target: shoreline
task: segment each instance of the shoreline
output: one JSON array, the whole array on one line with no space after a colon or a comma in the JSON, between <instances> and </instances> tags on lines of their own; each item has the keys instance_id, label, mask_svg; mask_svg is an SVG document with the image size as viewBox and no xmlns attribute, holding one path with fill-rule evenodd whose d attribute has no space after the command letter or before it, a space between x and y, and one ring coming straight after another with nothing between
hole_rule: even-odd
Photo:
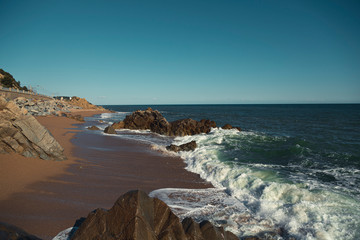
<instances>
[{"instance_id":1,"label":"shoreline","mask_svg":"<svg viewBox=\"0 0 360 240\"><path fill-rule=\"evenodd\" d=\"M164 156L150 151L142 144L106 135L95 135L90 132L81 130L76 124L82 124L75 120L63 117L46 116L44 117L36 117L39 122L47 128L64 149L64 152L68 159L61 162L47 161L39 159L31 159L13 154L0 155L0 163L5 167L0 170L5 174L1 174L0 188L5 189L0 196L0 220L17 226L32 234L44 239L52 239L57 233L73 225L78 218L87 216L89 212L97 208L110 208L120 195L130 190L141 189L148 193L153 190L166 187L183 188L208 188L213 186L200 178L197 174L191 173L186 170L184 161L180 158ZM98 114L105 111L81 111L77 110L71 112L86 117ZM116 151L104 151L107 145L115 147Z\"/></svg>"}]
</instances>

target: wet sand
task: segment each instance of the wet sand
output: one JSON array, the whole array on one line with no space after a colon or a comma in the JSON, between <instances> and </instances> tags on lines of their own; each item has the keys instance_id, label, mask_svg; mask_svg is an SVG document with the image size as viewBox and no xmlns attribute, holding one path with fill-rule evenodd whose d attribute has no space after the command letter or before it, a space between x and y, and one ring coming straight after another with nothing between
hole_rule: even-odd
<instances>
[{"instance_id":1,"label":"wet sand","mask_svg":"<svg viewBox=\"0 0 360 240\"><path fill-rule=\"evenodd\" d=\"M7 177L0 176L0 190L7 189L1 196L0 207L0 221L10 223L22 228L28 232L44 239L51 239L59 232L73 225L78 218L87 216L89 212L97 208L110 208L120 195L130 190L139 189L149 192L156 189L168 187L179 188L206 188L212 186L208 183L204 182L198 175L188 172L184 169L185 165L180 158L164 156L151 150L147 146L129 140L125 140L109 135L100 135L88 130L80 131L72 124L80 124L74 120L62 117L39 117L38 120L48 129L64 148L68 160L63 162L52 162L36 159L28 159L11 155L0 155L0 164L8 166L5 170L1 169ZM75 113L85 116L90 116L97 113L93 111L84 113L80 112ZM23 179L18 187L13 187L12 182L16 183L19 179ZM16 159L16 165L12 165L12 159Z\"/></svg>"}]
</instances>

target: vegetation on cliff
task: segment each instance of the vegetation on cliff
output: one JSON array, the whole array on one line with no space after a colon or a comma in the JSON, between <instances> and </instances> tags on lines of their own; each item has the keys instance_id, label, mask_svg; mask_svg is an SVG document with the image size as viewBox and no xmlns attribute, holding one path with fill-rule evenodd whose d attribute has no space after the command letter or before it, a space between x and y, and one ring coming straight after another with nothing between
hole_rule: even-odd
<instances>
[{"instance_id":1,"label":"vegetation on cliff","mask_svg":"<svg viewBox=\"0 0 360 240\"><path fill-rule=\"evenodd\" d=\"M0 69L0 82L1 86L8 88L12 88L22 90L28 91L27 87L25 86L21 87L21 85L20 81L16 81L14 77L9 73L5 71L2 69Z\"/></svg>"}]
</instances>

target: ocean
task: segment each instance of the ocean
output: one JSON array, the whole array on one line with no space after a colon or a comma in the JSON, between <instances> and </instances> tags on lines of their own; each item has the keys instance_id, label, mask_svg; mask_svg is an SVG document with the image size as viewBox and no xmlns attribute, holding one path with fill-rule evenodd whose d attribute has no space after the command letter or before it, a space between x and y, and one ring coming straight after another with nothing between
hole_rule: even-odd
<instances>
[{"instance_id":1,"label":"ocean","mask_svg":"<svg viewBox=\"0 0 360 240\"><path fill-rule=\"evenodd\" d=\"M287 238L293 237L297 239L360 239L360 104L287 104L281 105L146 105L111 105L103 107L116 112L92 117L91 122L102 120L97 125L102 129L112 123L124 119L127 114L139 109L144 110L148 107L158 110L169 121L187 118L198 120L207 119L215 121L219 127L227 123L242 129L242 131L215 128L208 134L171 138L144 131L119 130L116 136L141 142L147 144L150 150L165 154L181 156L187 165L187 170L196 173L213 184L216 188L203 190L187 189L161 189L151 192L151 196L160 198L167 203L180 218L192 217L198 221L207 219L218 225L222 226L240 236L263 234L270 231L284 231ZM193 140L198 144L197 150L190 152L170 153L164 148L171 143L179 145Z\"/></svg>"}]
</instances>

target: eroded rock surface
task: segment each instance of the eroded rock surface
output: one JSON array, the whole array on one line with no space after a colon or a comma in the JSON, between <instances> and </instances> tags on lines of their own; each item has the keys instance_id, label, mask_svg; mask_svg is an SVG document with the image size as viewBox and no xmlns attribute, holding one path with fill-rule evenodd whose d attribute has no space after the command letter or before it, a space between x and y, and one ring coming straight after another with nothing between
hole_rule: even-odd
<instances>
[{"instance_id":1,"label":"eroded rock surface","mask_svg":"<svg viewBox=\"0 0 360 240\"><path fill-rule=\"evenodd\" d=\"M60 144L56 141L46 128L39 123L32 115L26 115L27 110L21 109L12 101L7 102L4 98L0 97L0 153L10 153L15 152L27 157L39 157L46 160L65 160L66 158L63 153L63 149Z\"/></svg>"},{"instance_id":2,"label":"eroded rock surface","mask_svg":"<svg viewBox=\"0 0 360 240\"><path fill-rule=\"evenodd\" d=\"M112 240L117 239L152 240L166 240L170 239L179 240L201 239L216 240L231 240L238 239L234 234L225 231L221 228L215 227L208 221L199 224L190 219L184 219L182 224L179 219L164 202L156 198L150 198L146 193L137 190L126 193L118 199L110 210L98 209L93 212L91 212L75 233L71 240L92 239Z\"/></svg>"}]
</instances>

